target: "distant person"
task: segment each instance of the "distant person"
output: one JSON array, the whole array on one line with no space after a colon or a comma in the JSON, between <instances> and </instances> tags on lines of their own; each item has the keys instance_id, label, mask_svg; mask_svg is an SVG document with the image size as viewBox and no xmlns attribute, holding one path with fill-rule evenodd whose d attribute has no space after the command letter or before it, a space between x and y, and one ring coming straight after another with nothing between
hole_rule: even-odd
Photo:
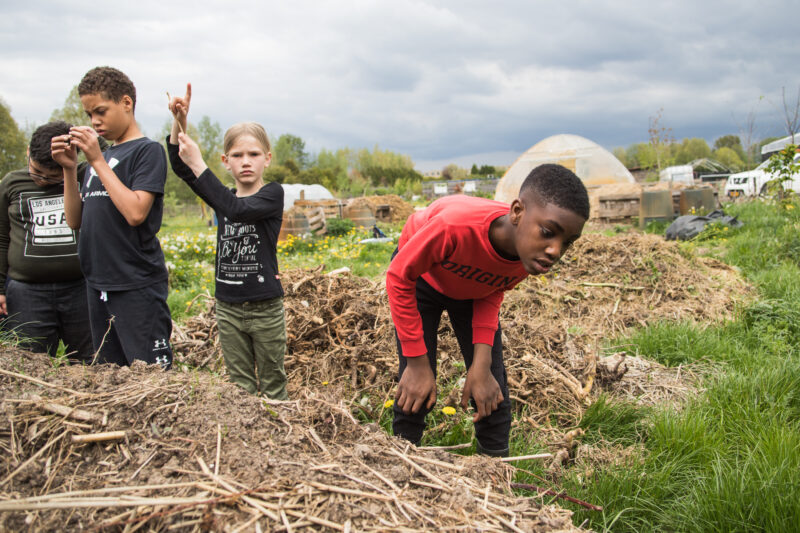
<instances>
[{"instance_id":1,"label":"distant person","mask_svg":"<svg viewBox=\"0 0 800 533\"><path fill-rule=\"evenodd\" d=\"M135 120L136 89L130 79L119 70L109 67L98 67L88 71L77 87L84 109L90 118L92 127L72 127L68 135L55 136L51 145L53 157L63 168L66 223L74 229L80 228L79 259L87 284L90 322L94 349L99 352L98 362L129 365L138 360L170 369L172 362L170 339L172 325L170 312L166 302L168 277L163 253L156 235L161 226L166 175L166 157L160 144L143 136ZM80 191L77 184L77 148L83 151L89 164ZM98 143L98 134L114 143L105 153L101 152Z\"/></svg>"},{"instance_id":2,"label":"distant person","mask_svg":"<svg viewBox=\"0 0 800 533\"><path fill-rule=\"evenodd\" d=\"M261 394L273 399L284 400L288 398L284 365L286 339L283 294L277 263L277 241L283 216L284 195L282 186L276 182L264 183L263 174L272 157L269 139L262 125L251 122L235 124L224 135L222 161L235 180L235 189L227 189L207 166L196 143L185 134L191 97L191 85L187 84L185 97L172 97L169 107L175 119L167 143L170 162L176 175L185 181L200 198L212 207L218 221L215 281L216 312L220 342L227 370L231 380L252 394Z\"/></svg>"},{"instance_id":3,"label":"distant person","mask_svg":"<svg viewBox=\"0 0 800 533\"><path fill-rule=\"evenodd\" d=\"M387 271L386 283L391 315L396 329L399 358L399 380L394 407L394 434L418 444L425 428L425 417L436 402L437 335L442 311L447 311L467 369L461 404L464 409L472 402L478 453L496 456L508 455L511 411L504 363L499 311L505 294L530 274L545 274L580 236L589 214L588 194L580 179L564 167L550 164L536 167L523 182L518 197L510 204L469 196L450 196L437 200L424 210L411 215L403 228L396 252Z\"/></svg>"},{"instance_id":4,"label":"distant person","mask_svg":"<svg viewBox=\"0 0 800 533\"><path fill-rule=\"evenodd\" d=\"M64 191L62 167L51 158L50 144L53 137L68 134L71 126L62 120L41 125L34 132L28 145L28 168L9 173L0 183L0 313L9 315L5 327L14 331L20 339L20 347L36 353L47 353L52 357L56 356L60 340L64 343L69 361L75 363L90 363L93 355L91 332L89 327L85 280L81 272L78 257L78 232L67 225L64 210Z\"/></svg>"}]
</instances>

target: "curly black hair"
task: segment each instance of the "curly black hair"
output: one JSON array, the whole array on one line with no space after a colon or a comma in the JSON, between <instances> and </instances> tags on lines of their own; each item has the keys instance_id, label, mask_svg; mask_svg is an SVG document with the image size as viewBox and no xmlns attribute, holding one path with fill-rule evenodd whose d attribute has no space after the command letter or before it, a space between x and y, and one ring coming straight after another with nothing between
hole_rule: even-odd
<instances>
[{"instance_id":1,"label":"curly black hair","mask_svg":"<svg viewBox=\"0 0 800 533\"><path fill-rule=\"evenodd\" d=\"M78 94L81 96L88 94L102 94L104 97L119 103L126 94L132 99L134 110L136 102L136 89L129 77L119 70L112 67L104 66L93 68L85 74L78 86Z\"/></svg>"},{"instance_id":2,"label":"curly black hair","mask_svg":"<svg viewBox=\"0 0 800 533\"><path fill-rule=\"evenodd\" d=\"M51 153L51 140L53 137L67 134L72 126L64 121L52 121L37 128L32 135L29 146L29 157L39 165L48 169L61 169L60 165L53 160Z\"/></svg>"},{"instance_id":3,"label":"curly black hair","mask_svg":"<svg viewBox=\"0 0 800 533\"><path fill-rule=\"evenodd\" d=\"M590 205L587 191L581 179L568 169L558 164L544 164L534 168L525 179L520 189L520 197L527 192L534 192L544 201L574 212L586 220L589 220Z\"/></svg>"}]
</instances>

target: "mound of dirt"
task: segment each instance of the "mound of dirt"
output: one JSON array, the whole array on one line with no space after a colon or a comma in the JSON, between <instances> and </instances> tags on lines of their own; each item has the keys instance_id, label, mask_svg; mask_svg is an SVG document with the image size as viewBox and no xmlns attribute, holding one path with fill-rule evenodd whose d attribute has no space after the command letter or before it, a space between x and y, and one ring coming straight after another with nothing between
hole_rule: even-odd
<instances>
[{"instance_id":1,"label":"mound of dirt","mask_svg":"<svg viewBox=\"0 0 800 533\"><path fill-rule=\"evenodd\" d=\"M389 220L382 220L390 222L404 222L414 211L413 206L404 200L399 195L384 195L360 197L355 198L350 201L348 205L357 207L364 206L369 207L373 215L377 215L379 206L389 206Z\"/></svg>"},{"instance_id":2,"label":"mound of dirt","mask_svg":"<svg viewBox=\"0 0 800 533\"><path fill-rule=\"evenodd\" d=\"M518 407L526 406L529 419L540 424L555 412L564 425L575 424L587 404L602 390L649 402L682 397L694 390L696 373L690 367L678 372L672 387L662 386L654 377L666 379L677 372L652 362L644 372L639 365L625 364L599 353L597 347L606 339L622 334L629 328L661 320L717 321L730 316L736 301L748 297L749 288L733 269L718 261L684 254L679 245L653 235L633 233L612 236L591 233L580 240L550 275L530 278L507 295L501 313L510 392ZM345 385L353 396L365 389L377 390L376 398L388 396L394 384L397 365L396 347L384 283L347 275L323 275L319 269L312 271L297 270L284 273L288 348L286 361L290 392L306 386L318 387L323 383ZM441 335L439 347L439 375L445 381L463 374L462 359L453 335ZM178 353L179 360L197 363L191 351ZM220 370L219 356L208 365ZM202 324L212 323L210 307ZM213 331L206 329L207 338L214 339ZM458 396L457 391L452 394L451 405Z\"/></svg>"},{"instance_id":3,"label":"mound of dirt","mask_svg":"<svg viewBox=\"0 0 800 533\"><path fill-rule=\"evenodd\" d=\"M0 396L2 400L0 479L0 530L55 531L93 529L164 531L315 531L396 530L575 531L568 512L535 499L512 496L510 489L511 468L498 460L421 450L388 435L375 425L360 425L334 391L295 390L293 402L264 401L205 372L163 372L160 368L136 363L131 368L111 366L52 368L47 356L7 350L0 354Z\"/></svg>"}]
</instances>

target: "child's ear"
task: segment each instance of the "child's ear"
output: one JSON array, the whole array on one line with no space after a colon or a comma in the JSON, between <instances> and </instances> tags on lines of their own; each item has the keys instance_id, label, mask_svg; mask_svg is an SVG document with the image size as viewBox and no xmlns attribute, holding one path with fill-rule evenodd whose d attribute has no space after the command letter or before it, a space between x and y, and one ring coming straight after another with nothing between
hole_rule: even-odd
<instances>
[{"instance_id":1,"label":"child's ear","mask_svg":"<svg viewBox=\"0 0 800 533\"><path fill-rule=\"evenodd\" d=\"M231 170L228 161L226 154L221 154L221 160L226 169L229 171Z\"/></svg>"},{"instance_id":2,"label":"child's ear","mask_svg":"<svg viewBox=\"0 0 800 533\"><path fill-rule=\"evenodd\" d=\"M266 160L265 167L269 166L271 163L272 158L272 154L271 152L267 152L266 156Z\"/></svg>"},{"instance_id":3,"label":"child's ear","mask_svg":"<svg viewBox=\"0 0 800 533\"><path fill-rule=\"evenodd\" d=\"M124 106L126 111L132 111L133 109L133 102L132 98L128 95L124 95L121 101Z\"/></svg>"},{"instance_id":4,"label":"child's ear","mask_svg":"<svg viewBox=\"0 0 800 533\"><path fill-rule=\"evenodd\" d=\"M525 208L525 204L518 198L512 201L509 213L509 220L513 225L517 225L520 221L524 212Z\"/></svg>"}]
</instances>

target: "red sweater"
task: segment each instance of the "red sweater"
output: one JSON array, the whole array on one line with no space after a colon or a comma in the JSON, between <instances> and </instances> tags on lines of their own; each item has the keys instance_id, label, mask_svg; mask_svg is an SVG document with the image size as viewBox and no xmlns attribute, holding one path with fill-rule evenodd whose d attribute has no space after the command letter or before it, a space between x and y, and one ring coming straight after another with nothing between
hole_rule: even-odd
<instances>
[{"instance_id":1,"label":"red sweater","mask_svg":"<svg viewBox=\"0 0 800 533\"><path fill-rule=\"evenodd\" d=\"M404 226L398 245L399 251L389 266L386 283L391 313L401 344L403 356L415 357L426 353L421 319L417 306L415 290L416 281L420 276L436 290L449 297L461 300L473 299L473 342L492 345L497 328L499 311L506 290L510 290L528 275L520 261L505 260L495 250L489 240L490 224L497 218L508 213L511 206L502 202L459 195L454 195L437 200L424 210L412 214Z\"/></svg>"}]
</instances>

